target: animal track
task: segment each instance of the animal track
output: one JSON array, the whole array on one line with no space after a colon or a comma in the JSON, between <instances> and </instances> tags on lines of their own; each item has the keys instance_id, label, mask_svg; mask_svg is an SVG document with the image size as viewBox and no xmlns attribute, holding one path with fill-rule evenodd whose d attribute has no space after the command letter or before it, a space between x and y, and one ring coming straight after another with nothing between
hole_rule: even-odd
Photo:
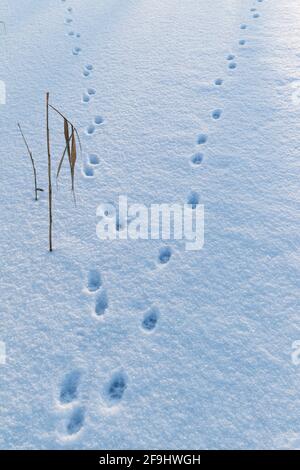
<instances>
[{"instance_id":1,"label":"animal track","mask_svg":"<svg viewBox=\"0 0 300 470\"><path fill-rule=\"evenodd\" d=\"M82 170L84 175L85 176L90 178L94 176L94 170L91 166L85 165L84 166Z\"/></svg>"},{"instance_id":2,"label":"animal track","mask_svg":"<svg viewBox=\"0 0 300 470\"><path fill-rule=\"evenodd\" d=\"M212 116L213 119L216 120L220 119L222 112L222 110L221 109L217 109L213 111Z\"/></svg>"},{"instance_id":3,"label":"animal track","mask_svg":"<svg viewBox=\"0 0 300 470\"><path fill-rule=\"evenodd\" d=\"M216 79L214 83L216 84L214 85L221 86L223 84L223 80L219 78L217 79Z\"/></svg>"},{"instance_id":4,"label":"animal track","mask_svg":"<svg viewBox=\"0 0 300 470\"><path fill-rule=\"evenodd\" d=\"M95 95L97 91L92 88L88 88L83 94L82 101L86 103L88 103L90 101L91 97ZM103 119L100 116L97 118L101 119L99 118Z\"/></svg>"},{"instance_id":5,"label":"animal track","mask_svg":"<svg viewBox=\"0 0 300 470\"><path fill-rule=\"evenodd\" d=\"M70 24L74 21L73 20L72 18L66 18L64 22L65 22L65 24L69 25Z\"/></svg>"},{"instance_id":6,"label":"animal track","mask_svg":"<svg viewBox=\"0 0 300 470\"><path fill-rule=\"evenodd\" d=\"M90 64L88 64L84 67L83 74L86 77L88 77L93 69L93 66Z\"/></svg>"},{"instance_id":7,"label":"animal track","mask_svg":"<svg viewBox=\"0 0 300 470\"><path fill-rule=\"evenodd\" d=\"M90 88L83 93L82 101L86 103L88 103L92 97L93 96L97 93L96 92L94 89ZM102 123L102 118L99 116L97 116L94 121L95 121L96 124L96 119L101 121ZM98 122L97 123L98 125Z\"/></svg>"},{"instance_id":8,"label":"animal track","mask_svg":"<svg viewBox=\"0 0 300 470\"><path fill-rule=\"evenodd\" d=\"M96 90L93 88L88 88L87 90L87 94L91 96L95 95L96 94Z\"/></svg>"},{"instance_id":9,"label":"animal track","mask_svg":"<svg viewBox=\"0 0 300 470\"><path fill-rule=\"evenodd\" d=\"M104 314L108 307L108 298L106 289L103 286L101 275L99 271L95 267L88 272L87 287L88 292L92 294L96 294L95 300L94 311L95 315L100 317ZM95 154L91 156L97 157Z\"/></svg>"},{"instance_id":10,"label":"animal track","mask_svg":"<svg viewBox=\"0 0 300 470\"><path fill-rule=\"evenodd\" d=\"M123 397L125 391L127 387L127 379L124 373L120 372L116 373L115 373L107 387L107 397L109 401L113 404L115 404L119 402Z\"/></svg>"},{"instance_id":11,"label":"animal track","mask_svg":"<svg viewBox=\"0 0 300 470\"><path fill-rule=\"evenodd\" d=\"M235 58L236 57L232 54L230 54L227 56L227 60L230 61L234 60Z\"/></svg>"},{"instance_id":12,"label":"animal track","mask_svg":"<svg viewBox=\"0 0 300 470\"><path fill-rule=\"evenodd\" d=\"M105 289L103 289L98 295L96 299L95 306L95 313L97 316L101 316L104 315L105 312L108 307L108 302L107 293Z\"/></svg>"},{"instance_id":13,"label":"animal track","mask_svg":"<svg viewBox=\"0 0 300 470\"><path fill-rule=\"evenodd\" d=\"M246 41L245 39L241 39L240 41L239 39L239 45L245 45Z\"/></svg>"},{"instance_id":14,"label":"animal track","mask_svg":"<svg viewBox=\"0 0 300 470\"><path fill-rule=\"evenodd\" d=\"M102 283L100 272L96 269L93 269L89 271L88 278L88 290L91 292L96 292L101 287Z\"/></svg>"},{"instance_id":15,"label":"animal track","mask_svg":"<svg viewBox=\"0 0 300 470\"><path fill-rule=\"evenodd\" d=\"M234 62L230 62L229 65L229 69L233 69L232 70L236 68L237 66L238 65Z\"/></svg>"},{"instance_id":16,"label":"animal track","mask_svg":"<svg viewBox=\"0 0 300 470\"><path fill-rule=\"evenodd\" d=\"M124 226L121 219L119 215L117 213L116 226L116 230L119 232L123 230Z\"/></svg>"},{"instance_id":17,"label":"animal track","mask_svg":"<svg viewBox=\"0 0 300 470\"><path fill-rule=\"evenodd\" d=\"M84 423L85 415L85 408L83 407L78 407L73 410L73 411L67 425L67 432L69 435L73 435L78 433L81 429Z\"/></svg>"},{"instance_id":18,"label":"animal track","mask_svg":"<svg viewBox=\"0 0 300 470\"><path fill-rule=\"evenodd\" d=\"M81 375L79 371L75 370L66 375L62 383L60 393L60 403L65 405L70 403L76 399L77 399L78 395L78 388L80 380Z\"/></svg>"},{"instance_id":19,"label":"animal track","mask_svg":"<svg viewBox=\"0 0 300 470\"><path fill-rule=\"evenodd\" d=\"M96 115L94 119L94 123L89 125L86 129L86 133L89 135L92 135L95 131L97 126L101 125L104 121L102 117L100 115Z\"/></svg>"},{"instance_id":20,"label":"animal track","mask_svg":"<svg viewBox=\"0 0 300 470\"><path fill-rule=\"evenodd\" d=\"M198 136L198 140L197 141L199 145L205 144L207 142L208 138L209 137L205 134L201 134Z\"/></svg>"},{"instance_id":21,"label":"animal track","mask_svg":"<svg viewBox=\"0 0 300 470\"><path fill-rule=\"evenodd\" d=\"M240 29L245 30L247 27L247 25L245 24L241 24L240 27Z\"/></svg>"},{"instance_id":22,"label":"animal track","mask_svg":"<svg viewBox=\"0 0 300 470\"><path fill-rule=\"evenodd\" d=\"M254 13L253 15L253 19L254 17L255 19L260 17L259 13Z\"/></svg>"},{"instance_id":23,"label":"animal track","mask_svg":"<svg viewBox=\"0 0 300 470\"><path fill-rule=\"evenodd\" d=\"M94 121L95 124L98 125L102 124L104 120L103 119L100 115L96 115L98 116L95 116Z\"/></svg>"},{"instance_id":24,"label":"animal track","mask_svg":"<svg viewBox=\"0 0 300 470\"><path fill-rule=\"evenodd\" d=\"M75 47L74 49L73 47L72 54L76 56L80 54L82 50L81 49L80 47Z\"/></svg>"},{"instance_id":25,"label":"animal track","mask_svg":"<svg viewBox=\"0 0 300 470\"><path fill-rule=\"evenodd\" d=\"M158 257L160 265L161 264L166 264L169 262L172 255L172 251L170 247L164 247L159 250L159 257Z\"/></svg>"},{"instance_id":26,"label":"animal track","mask_svg":"<svg viewBox=\"0 0 300 470\"><path fill-rule=\"evenodd\" d=\"M67 35L72 37L76 36L78 38L80 37L80 33L76 33L72 30L68 32Z\"/></svg>"},{"instance_id":27,"label":"animal track","mask_svg":"<svg viewBox=\"0 0 300 470\"><path fill-rule=\"evenodd\" d=\"M188 197L187 203L192 206L192 210L193 208L194 210L199 203L199 198L200 200L198 193L192 190Z\"/></svg>"},{"instance_id":28,"label":"animal track","mask_svg":"<svg viewBox=\"0 0 300 470\"><path fill-rule=\"evenodd\" d=\"M150 332L152 332L155 328L157 324L159 316L159 310L155 307L151 307L145 314L142 323L142 327L145 331Z\"/></svg>"},{"instance_id":29,"label":"animal track","mask_svg":"<svg viewBox=\"0 0 300 470\"><path fill-rule=\"evenodd\" d=\"M95 131L96 128L95 127L92 123L91 125L90 125L86 128L86 132L88 135L92 135Z\"/></svg>"},{"instance_id":30,"label":"animal track","mask_svg":"<svg viewBox=\"0 0 300 470\"><path fill-rule=\"evenodd\" d=\"M89 154L88 159L90 164L93 165L99 165L100 161L99 156L96 154Z\"/></svg>"},{"instance_id":31,"label":"animal track","mask_svg":"<svg viewBox=\"0 0 300 470\"><path fill-rule=\"evenodd\" d=\"M204 156L202 153L198 153L194 154L191 158L191 160L192 164L197 166L201 164L203 160Z\"/></svg>"},{"instance_id":32,"label":"animal track","mask_svg":"<svg viewBox=\"0 0 300 470\"><path fill-rule=\"evenodd\" d=\"M90 100L90 96L88 94L84 93L82 97L82 102L84 103L88 103Z\"/></svg>"}]
</instances>

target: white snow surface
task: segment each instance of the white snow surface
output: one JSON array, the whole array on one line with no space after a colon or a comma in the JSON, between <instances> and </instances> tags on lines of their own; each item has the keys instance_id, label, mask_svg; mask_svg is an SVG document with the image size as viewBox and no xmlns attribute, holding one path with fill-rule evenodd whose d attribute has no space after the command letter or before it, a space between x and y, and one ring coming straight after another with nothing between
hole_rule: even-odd
<instances>
[{"instance_id":1,"label":"white snow surface","mask_svg":"<svg viewBox=\"0 0 300 470\"><path fill-rule=\"evenodd\" d=\"M300 448L299 368L291 361L292 343L300 338L299 301L299 182L300 102L296 91L300 85L299 0L11 0L0 3L0 18L7 25L0 37L0 79L6 83L7 102L0 106L1 149L1 311L0 340L6 344L6 364L0 364L1 449L241 449ZM96 207L102 202L117 202L119 195L127 195L130 203L185 203L194 190L205 207L205 245L201 251L187 252L183 241L155 240L100 241L96 235ZM79 161L76 173L77 207L73 204L66 168L54 198L54 253L47 252L47 192L41 193L39 202L34 202L30 161L16 125L20 122L36 160L39 186L47 189L47 153L45 137L45 93L49 90L51 102L61 110L78 126L83 146L83 162ZM61 120L51 114L52 152L56 167L61 153ZM84 176L89 153L100 157L93 176ZM167 244L173 250L170 262L159 266L158 251ZM156 327L149 332L143 329L143 320L149 312L158 317ZM104 119L91 136L85 133L97 115ZM192 165L191 159L199 152L204 153L201 165ZM204 133L209 137L204 145L198 145L197 138ZM215 109L222 111L220 119L211 118ZM95 307L105 312L101 315L95 314Z\"/></svg>"}]
</instances>

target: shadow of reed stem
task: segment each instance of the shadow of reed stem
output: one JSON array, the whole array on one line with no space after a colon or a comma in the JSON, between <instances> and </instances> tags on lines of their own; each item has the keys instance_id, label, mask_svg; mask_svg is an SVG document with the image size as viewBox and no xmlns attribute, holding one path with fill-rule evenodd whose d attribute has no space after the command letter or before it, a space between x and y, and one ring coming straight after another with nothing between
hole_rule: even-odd
<instances>
[{"instance_id":1,"label":"shadow of reed stem","mask_svg":"<svg viewBox=\"0 0 300 470\"><path fill-rule=\"evenodd\" d=\"M49 251L51 252L53 251L52 240L52 189L51 166L51 158L50 143L49 120L49 92L47 92L46 97L46 120L47 138L47 142L48 164L48 199L49 221Z\"/></svg>"}]
</instances>

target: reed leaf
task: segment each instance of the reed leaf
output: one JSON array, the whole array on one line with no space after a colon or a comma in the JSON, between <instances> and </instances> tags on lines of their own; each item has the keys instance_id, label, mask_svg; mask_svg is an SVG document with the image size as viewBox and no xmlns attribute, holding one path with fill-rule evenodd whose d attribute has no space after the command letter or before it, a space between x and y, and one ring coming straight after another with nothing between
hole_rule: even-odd
<instances>
[{"instance_id":1,"label":"reed leaf","mask_svg":"<svg viewBox=\"0 0 300 470\"><path fill-rule=\"evenodd\" d=\"M63 153L59 163L57 172L56 177L58 179L61 169L66 153L68 153L70 168L71 171L71 157L70 142L72 138L73 134L73 131L71 135L68 138L68 140L66 140L66 145ZM66 133L65 136L67 139L66 135ZM68 137L68 133L67 135Z\"/></svg>"},{"instance_id":2,"label":"reed leaf","mask_svg":"<svg viewBox=\"0 0 300 470\"><path fill-rule=\"evenodd\" d=\"M72 133L71 152L71 161L70 159L71 166L71 170L72 188L73 193L74 191L74 182L75 168L77 157L77 148L75 135L74 128L72 125Z\"/></svg>"},{"instance_id":3,"label":"reed leaf","mask_svg":"<svg viewBox=\"0 0 300 470\"><path fill-rule=\"evenodd\" d=\"M70 145L69 126L68 122L66 118L64 118L64 133L67 150L70 166L71 164L71 159L70 161L71 156Z\"/></svg>"}]
</instances>

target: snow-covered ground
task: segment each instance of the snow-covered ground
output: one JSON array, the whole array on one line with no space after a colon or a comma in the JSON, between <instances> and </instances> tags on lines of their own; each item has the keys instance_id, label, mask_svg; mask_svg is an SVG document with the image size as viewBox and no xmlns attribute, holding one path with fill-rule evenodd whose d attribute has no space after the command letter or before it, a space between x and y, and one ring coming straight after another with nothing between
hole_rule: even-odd
<instances>
[{"instance_id":1,"label":"snow-covered ground","mask_svg":"<svg viewBox=\"0 0 300 470\"><path fill-rule=\"evenodd\" d=\"M300 366L292 360L293 342L300 339L299 300L299 235L300 49L299 38L300 6L297 0L5 0L0 7L0 19L6 22L6 33L0 36L0 79L6 83L7 101L0 108L1 150L1 313L0 340L6 344L6 363L0 366L0 448L41 449L229 449L300 448ZM130 203L187 203L195 193L205 208L205 245L201 251L186 251L184 242L155 240L100 241L96 235L96 207L103 202L117 202L119 195L127 195ZM51 102L58 107L78 126L83 146L83 162L77 168L77 208L63 182L70 183L66 170L54 198L54 253L47 252L47 192L34 202L30 162L17 128L20 121L36 160L40 187L47 189L47 150L45 144L45 93L49 90ZM62 149L55 136L61 132L61 122L52 115L53 155L57 163ZM167 245L172 249L169 263L159 264L159 251ZM152 330L143 328L150 314Z\"/></svg>"}]
</instances>

